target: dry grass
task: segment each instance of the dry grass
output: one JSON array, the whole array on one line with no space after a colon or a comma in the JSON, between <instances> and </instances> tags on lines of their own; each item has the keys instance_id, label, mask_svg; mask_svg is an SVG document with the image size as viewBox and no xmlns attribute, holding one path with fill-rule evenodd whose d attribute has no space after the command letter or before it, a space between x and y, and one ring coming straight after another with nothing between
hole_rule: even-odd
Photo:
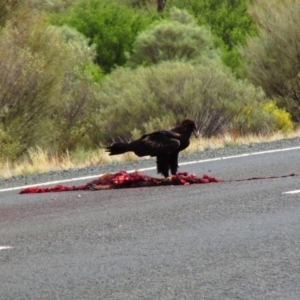
<instances>
[{"instance_id":1,"label":"dry grass","mask_svg":"<svg viewBox=\"0 0 300 300\"><path fill-rule=\"evenodd\" d=\"M26 157L14 163L8 161L2 162L0 160L0 169L1 171L0 178L8 178L13 176L33 174L59 170L66 170L72 168L76 168L101 165L112 162L123 161L133 161L139 159L132 153L127 153L123 155L115 156L109 156L103 149L99 149L92 151L78 151L75 153L71 154L67 152L63 155L51 154L47 151L40 148L30 149ZM237 136L227 135L219 137L214 137L210 139L191 139L191 145L183 152L188 153L202 151L208 149L221 148L229 146L262 142L268 142L278 140L285 138L291 138L300 136L300 128L288 134L278 133L267 136L259 136L255 135L245 136Z\"/></svg>"},{"instance_id":2,"label":"dry grass","mask_svg":"<svg viewBox=\"0 0 300 300\"><path fill-rule=\"evenodd\" d=\"M210 139L193 139L190 146L185 150L186 153L190 153L207 150L207 149L222 148L230 146L245 145L262 142L270 142L287 138L300 137L300 127L293 132L287 133L283 133L279 132L268 135L269 136L263 135L249 135L245 136L229 135L230 134L217 137L214 137Z\"/></svg>"}]
</instances>

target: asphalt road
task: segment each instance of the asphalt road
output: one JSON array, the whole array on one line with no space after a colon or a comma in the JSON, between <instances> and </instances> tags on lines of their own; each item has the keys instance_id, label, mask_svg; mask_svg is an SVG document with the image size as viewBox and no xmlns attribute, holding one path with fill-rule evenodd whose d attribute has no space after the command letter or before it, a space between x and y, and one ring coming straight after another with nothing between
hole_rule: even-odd
<instances>
[{"instance_id":1,"label":"asphalt road","mask_svg":"<svg viewBox=\"0 0 300 300\"><path fill-rule=\"evenodd\" d=\"M73 192L26 195L18 195L17 190L0 192L0 300L48 299L241 299L300 300L300 193L285 194L289 191L300 190L300 177L290 177L241 181L234 181L245 178L286 175L300 172L300 149L283 151L195 163L181 166L180 170L202 175L206 173L227 181L220 183L186 186L142 188L99 191ZM148 169L147 174L154 175L154 171ZM77 181L69 184L81 184Z\"/></svg>"}]
</instances>

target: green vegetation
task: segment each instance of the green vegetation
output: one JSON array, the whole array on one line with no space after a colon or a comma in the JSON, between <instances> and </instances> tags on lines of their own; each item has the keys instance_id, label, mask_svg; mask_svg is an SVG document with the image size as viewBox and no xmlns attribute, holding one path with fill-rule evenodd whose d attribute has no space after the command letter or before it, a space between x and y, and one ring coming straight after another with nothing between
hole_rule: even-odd
<instances>
[{"instance_id":1,"label":"green vegetation","mask_svg":"<svg viewBox=\"0 0 300 300\"><path fill-rule=\"evenodd\" d=\"M186 116L196 119L200 126L202 135L209 138L226 134L232 134L242 136L250 134L267 134L278 131L289 132L300 119L300 92L299 23L300 4L293 0L230 1L226 0L168 0L163 11L157 13L156 2L125 0L79 0L71 1L55 0L51 1L35 0L12 1L0 0L0 162L13 162L25 157L31 157L34 149L55 156L67 153L87 153L113 141L132 139L145 132L172 126Z\"/></svg>"},{"instance_id":2,"label":"green vegetation","mask_svg":"<svg viewBox=\"0 0 300 300\"><path fill-rule=\"evenodd\" d=\"M226 132L229 127L233 128L240 127L243 123L239 118L245 114L244 109L246 105L255 106L256 102L265 102L265 97L262 90L245 81L237 80L229 70L218 61L208 61L204 63L195 65L177 61L166 61L149 68L142 67L132 70L120 68L111 73L102 83L99 94L100 101L95 109L96 113L94 128L103 128L95 133L95 141L111 142L111 137L131 140L133 132L136 136L142 133L162 127L169 127L173 124L188 116L197 120L203 135L209 136ZM270 120L259 129L254 130L258 132L273 124ZM253 126L250 121L249 127L245 128L245 133L252 131ZM259 114L262 120L268 115L263 111Z\"/></svg>"},{"instance_id":3,"label":"green vegetation","mask_svg":"<svg viewBox=\"0 0 300 300\"><path fill-rule=\"evenodd\" d=\"M300 5L299 1L285 0L278 1L274 0L266 1L255 1L255 5L249 10L252 17L259 26L259 35L249 39L247 45L241 49L241 53L247 60L246 68L248 76L253 83L262 87L268 96L274 98L278 106L288 111L291 115L294 121L300 122L300 57L299 53L300 45L300 38L299 34L300 28Z\"/></svg>"},{"instance_id":4,"label":"green vegetation","mask_svg":"<svg viewBox=\"0 0 300 300\"><path fill-rule=\"evenodd\" d=\"M21 155L29 148L34 146L47 147L51 146L56 150L71 150L76 148L75 143L78 145L87 127L88 111L87 107L93 101L93 84L92 77L86 68L92 61L95 54L92 47L88 47L86 39L76 31L64 27L60 28L49 25L43 16L32 15L30 10L23 9L14 20L8 21L5 27L0 32L0 133L0 156L12 159Z\"/></svg>"},{"instance_id":5,"label":"green vegetation","mask_svg":"<svg viewBox=\"0 0 300 300\"><path fill-rule=\"evenodd\" d=\"M96 61L103 70L108 73L116 66L123 66L126 62L126 52L130 52L134 41L138 33L146 28L152 21L153 17L149 14L143 13L129 7L107 0L82 0L77 2L63 13L53 15L53 19L58 25L66 24L76 29L87 37L96 47L97 54Z\"/></svg>"},{"instance_id":6,"label":"green vegetation","mask_svg":"<svg viewBox=\"0 0 300 300\"><path fill-rule=\"evenodd\" d=\"M255 35L256 31L256 26L247 11L248 6L252 0L174 0L168 0L168 7L174 6L181 9L185 9L196 17L198 25L206 25L210 27L215 38L215 46L219 48L222 52L222 61L233 70L237 71L241 68L242 57L237 50L237 46L246 44L247 36Z\"/></svg>"},{"instance_id":7,"label":"green vegetation","mask_svg":"<svg viewBox=\"0 0 300 300\"><path fill-rule=\"evenodd\" d=\"M178 60L183 61L191 61L194 63L198 63L209 58L217 57L219 55L217 49L213 47L213 38L210 30L203 26L199 27L192 16L185 11L183 11L173 8L170 14L170 19L161 21L154 24L151 28L140 33L137 37L133 47L132 54L129 58L128 62L129 66L158 64L163 61L174 61Z\"/></svg>"}]
</instances>

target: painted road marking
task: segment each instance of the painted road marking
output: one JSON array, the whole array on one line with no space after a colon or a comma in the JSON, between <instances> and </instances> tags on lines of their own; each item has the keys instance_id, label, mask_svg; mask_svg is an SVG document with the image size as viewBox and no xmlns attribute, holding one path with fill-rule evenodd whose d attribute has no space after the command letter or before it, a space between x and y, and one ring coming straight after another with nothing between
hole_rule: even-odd
<instances>
[{"instance_id":1,"label":"painted road marking","mask_svg":"<svg viewBox=\"0 0 300 300\"><path fill-rule=\"evenodd\" d=\"M248 153L231 156L214 158L211 159L199 160L192 161L179 164L181 166L192 164L203 163L209 162L229 159L240 158L257 155L267 154L281 152L296 150L300 150L300 146L296 147L293 147L281 149L277 149L258 152ZM16 187L10 188L0 189L0 192L4 192L8 191L19 190L29 187L43 186L47 185L51 185L81 180L92 179L97 178L103 175L104 174L97 174L99 175L88 176L68 179L48 182L40 183L39 184L27 185ZM150 167L146 168L142 168L138 170L141 171L155 170L157 168L155 167ZM133 172L137 170L129 170L131 171L126 171L129 172Z\"/></svg>"},{"instance_id":2,"label":"painted road marking","mask_svg":"<svg viewBox=\"0 0 300 300\"><path fill-rule=\"evenodd\" d=\"M0 250L10 249L14 247L8 246L0 246Z\"/></svg>"},{"instance_id":3,"label":"painted road marking","mask_svg":"<svg viewBox=\"0 0 300 300\"><path fill-rule=\"evenodd\" d=\"M292 190L294 191L283 192L283 194L295 194L300 193L300 190Z\"/></svg>"}]
</instances>

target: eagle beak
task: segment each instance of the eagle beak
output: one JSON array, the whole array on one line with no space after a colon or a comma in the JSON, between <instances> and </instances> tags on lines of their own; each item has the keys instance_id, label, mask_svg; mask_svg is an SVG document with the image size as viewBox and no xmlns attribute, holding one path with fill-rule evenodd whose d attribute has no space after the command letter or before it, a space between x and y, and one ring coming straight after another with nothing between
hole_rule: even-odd
<instances>
[{"instance_id":1,"label":"eagle beak","mask_svg":"<svg viewBox=\"0 0 300 300\"><path fill-rule=\"evenodd\" d=\"M200 137L199 129L197 128L196 127L193 131L195 137L198 138Z\"/></svg>"}]
</instances>

